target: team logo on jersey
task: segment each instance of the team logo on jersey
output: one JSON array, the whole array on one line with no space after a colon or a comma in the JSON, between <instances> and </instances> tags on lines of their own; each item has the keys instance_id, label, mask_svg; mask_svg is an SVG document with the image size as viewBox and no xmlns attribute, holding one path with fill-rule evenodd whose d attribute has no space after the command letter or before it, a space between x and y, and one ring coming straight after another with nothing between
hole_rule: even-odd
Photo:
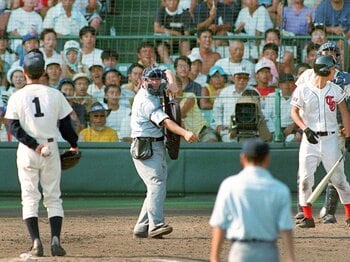
<instances>
[{"instance_id":1,"label":"team logo on jersey","mask_svg":"<svg viewBox=\"0 0 350 262\"><path fill-rule=\"evenodd\" d=\"M330 111L334 111L336 107L336 102L334 100L334 96L327 96L325 97L326 101L326 102L329 107Z\"/></svg>"}]
</instances>

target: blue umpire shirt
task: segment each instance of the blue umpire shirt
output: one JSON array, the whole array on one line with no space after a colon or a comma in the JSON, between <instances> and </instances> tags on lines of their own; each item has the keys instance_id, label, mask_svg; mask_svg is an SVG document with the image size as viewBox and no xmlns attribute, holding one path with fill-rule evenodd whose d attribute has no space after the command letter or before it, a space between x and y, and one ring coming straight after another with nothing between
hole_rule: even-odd
<instances>
[{"instance_id":1,"label":"blue umpire shirt","mask_svg":"<svg viewBox=\"0 0 350 262\"><path fill-rule=\"evenodd\" d=\"M292 230L294 226L291 211L291 201L290 192L287 186L273 177L265 168L256 167L246 167L239 174L226 178L221 184L210 220L211 227L218 226L226 231L226 239L237 240L251 240L253 239L267 241L277 241L279 231Z\"/></svg>"},{"instance_id":2,"label":"blue umpire shirt","mask_svg":"<svg viewBox=\"0 0 350 262\"><path fill-rule=\"evenodd\" d=\"M143 88L141 88L135 96L132 107L131 120L131 138L140 137L153 137L155 138L163 136L162 127L160 126L161 122L170 117L163 111L159 96L149 95L148 91Z\"/></svg>"}]
</instances>

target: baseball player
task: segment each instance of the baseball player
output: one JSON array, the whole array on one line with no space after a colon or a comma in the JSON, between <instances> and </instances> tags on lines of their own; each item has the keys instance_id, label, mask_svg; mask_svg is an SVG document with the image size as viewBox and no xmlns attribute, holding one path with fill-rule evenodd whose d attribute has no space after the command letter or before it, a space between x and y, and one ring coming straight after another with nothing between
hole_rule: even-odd
<instances>
[{"instance_id":1,"label":"baseball player","mask_svg":"<svg viewBox=\"0 0 350 262\"><path fill-rule=\"evenodd\" d=\"M337 133L338 126L336 114L337 112L337 105L340 112L345 134L345 146L346 150L350 151L350 115L346 106L345 100L346 94L342 88L330 81L334 80L336 61L332 56L326 55L317 58L314 65L315 78L311 78L309 82L299 84L293 94L291 114L292 120L302 129L304 133L300 147L299 156L299 203L303 209L304 219L297 221L298 226L304 228L310 228L315 227L311 206L307 206L306 201L311 194L314 183L314 173L320 161L321 161L327 172L331 169L341 154ZM344 172L344 164L342 163L335 171L331 179L331 181L340 196L340 200L344 204L346 220L347 225L350 226L350 187L346 179Z\"/></svg>"},{"instance_id":2,"label":"baseball player","mask_svg":"<svg viewBox=\"0 0 350 262\"><path fill-rule=\"evenodd\" d=\"M160 96L163 92L162 88L164 85L162 84L167 78L165 73L159 68L155 66L147 67L143 72L141 88L135 96L132 108L131 121L131 136L133 140L131 147L132 152L137 140L150 141L153 153L151 157L145 160L137 159L133 158L134 164L139 175L145 184L147 189L147 194L133 232L135 238L143 238L147 237L156 238L160 238L164 235L171 233L173 229L170 225L165 224L163 212L163 207L166 194L167 167L166 162L163 128L167 128L174 133L183 136L186 141L190 143L198 141L197 136L192 132L185 130L174 122L169 117L162 109ZM173 83L175 83L174 79L169 79L168 90L170 92L174 91Z\"/></svg>"},{"instance_id":3,"label":"baseball player","mask_svg":"<svg viewBox=\"0 0 350 262\"><path fill-rule=\"evenodd\" d=\"M336 62L337 67L333 82L340 86L343 90L344 89L347 95L346 101L348 109L350 109L350 98L349 100L350 92L350 73L339 70L341 53L335 42L329 41L320 46L317 55L320 56L325 55L329 55L333 56ZM320 212L320 216L322 219L323 223L336 223L335 215L339 197L337 192L333 185L329 182L326 192L325 202L323 207ZM315 77L314 69L310 69L303 73L296 83L298 85L309 81ZM341 131L339 138L340 138L341 146L343 148L344 141L344 137ZM299 207L299 211L296 217L298 219L303 219L303 214ZM337 118L340 125L340 130L342 129L340 117L338 112Z\"/></svg>"},{"instance_id":4,"label":"baseball player","mask_svg":"<svg viewBox=\"0 0 350 262\"><path fill-rule=\"evenodd\" d=\"M269 151L269 145L259 138L247 139L243 146L240 157L240 161L243 166L243 170L236 175L226 178L220 186L210 220L210 224L212 227L212 238L210 258L210 262L215 262L222 261L219 256L224 237L232 241L232 245L229 254L228 261L243 261L247 262L256 261L279 261L279 257L277 245L278 234L280 234L286 248L285 256L287 261L295 261L293 239L293 222L291 212L291 197L288 187L273 177L267 169L270 160Z\"/></svg>"},{"instance_id":5,"label":"baseball player","mask_svg":"<svg viewBox=\"0 0 350 262\"><path fill-rule=\"evenodd\" d=\"M51 231L51 256L64 256L66 253L60 244L60 236L64 212L63 212L60 188L61 168L59 150L56 140L57 134L57 125L63 138L69 142L71 146L70 150L74 151L78 151L77 142L78 138L71 125L70 114L73 110L61 92L52 88L39 84L39 79L44 72L45 61L41 52L36 49L28 53L24 59L24 72L27 82L26 86L14 93L10 98L5 116L8 120L11 133L18 139L19 143L17 153L17 159L18 175L21 187L22 207L23 219L27 226L32 242L32 246L27 255L41 257L44 253L39 233L38 220L38 210L41 194L38 187L40 182L44 199L44 205L47 210Z\"/></svg>"}]
</instances>

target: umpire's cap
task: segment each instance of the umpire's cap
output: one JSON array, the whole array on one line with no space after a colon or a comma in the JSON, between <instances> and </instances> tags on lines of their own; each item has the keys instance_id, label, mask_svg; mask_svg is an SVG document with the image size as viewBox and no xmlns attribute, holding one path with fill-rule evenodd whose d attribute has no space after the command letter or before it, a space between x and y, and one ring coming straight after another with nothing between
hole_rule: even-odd
<instances>
[{"instance_id":1,"label":"umpire's cap","mask_svg":"<svg viewBox=\"0 0 350 262\"><path fill-rule=\"evenodd\" d=\"M24 59L23 68L28 77L32 79L38 79L42 76L45 71L45 61L43 55L41 51L37 49L33 49L25 55Z\"/></svg>"},{"instance_id":2,"label":"umpire's cap","mask_svg":"<svg viewBox=\"0 0 350 262\"><path fill-rule=\"evenodd\" d=\"M330 75L331 71L331 68L336 66L336 63L335 58L329 55L323 55L325 56L320 56L315 60L313 68L316 75L323 76L325 77Z\"/></svg>"},{"instance_id":3,"label":"umpire's cap","mask_svg":"<svg viewBox=\"0 0 350 262\"><path fill-rule=\"evenodd\" d=\"M262 157L268 154L270 150L269 144L265 142L262 139L258 138L252 138L245 141L242 148L242 152L241 153L247 157L253 158L257 158Z\"/></svg>"}]
</instances>

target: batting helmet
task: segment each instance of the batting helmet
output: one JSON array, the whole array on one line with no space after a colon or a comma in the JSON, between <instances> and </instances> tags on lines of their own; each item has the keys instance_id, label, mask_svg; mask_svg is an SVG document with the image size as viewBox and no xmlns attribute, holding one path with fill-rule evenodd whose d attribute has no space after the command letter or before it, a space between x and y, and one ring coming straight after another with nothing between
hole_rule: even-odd
<instances>
[{"instance_id":1,"label":"batting helmet","mask_svg":"<svg viewBox=\"0 0 350 262\"><path fill-rule=\"evenodd\" d=\"M38 79L42 76L45 71L45 61L43 55L41 51L37 49L34 49L27 53L24 58L23 68L29 78L34 79Z\"/></svg>"},{"instance_id":2,"label":"batting helmet","mask_svg":"<svg viewBox=\"0 0 350 262\"><path fill-rule=\"evenodd\" d=\"M317 58L316 59L313 68L316 75L323 76L325 77L330 75L331 71L330 69L333 67L335 67L336 63L335 59L331 56L330 55L326 55L324 56L320 56Z\"/></svg>"},{"instance_id":3,"label":"batting helmet","mask_svg":"<svg viewBox=\"0 0 350 262\"><path fill-rule=\"evenodd\" d=\"M329 52L333 53L335 57L337 65L338 64L340 63L340 57L341 55L339 47L337 47L336 43L331 41L328 41L320 46L317 53L318 56L331 55Z\"/></svg>"},{"instance_id":4,"label":"batting helmet","mask_svg":"<svg viewBox=\"0 0 350 262\"><path fill-rule=\"evenodd\" d=\"M162 82L158 89L156 91L153 87L151 83L147 83L147 90L151 95L155 95L158 96L162 95L162 91L166 88L166 76L165 71L156 66L153 65L144 69L142 76L142 80L147 81L151 79L160 79L163 81Z\"/></svg>"}]
</instances>

